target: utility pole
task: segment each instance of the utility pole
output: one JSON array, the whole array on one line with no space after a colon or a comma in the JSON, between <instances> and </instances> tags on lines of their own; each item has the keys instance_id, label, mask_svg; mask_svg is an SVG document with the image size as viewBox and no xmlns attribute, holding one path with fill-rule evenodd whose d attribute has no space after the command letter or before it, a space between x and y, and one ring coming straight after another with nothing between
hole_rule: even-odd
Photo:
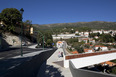
<instances>
[{"instance_id":1,"label":"utility pole","mask_svg":"<svg viewBox=\"0 0 116 77\"><path fill-rule=\"evenodd\" d=\"M21 56L23 56L23 51L22 44L22 40L23 28L23 22L21 22ZM24 11L23 8L20 9L21 14L22 16ZM23 20L23 17L22 18Z\"/></svg>"}]
</instances>

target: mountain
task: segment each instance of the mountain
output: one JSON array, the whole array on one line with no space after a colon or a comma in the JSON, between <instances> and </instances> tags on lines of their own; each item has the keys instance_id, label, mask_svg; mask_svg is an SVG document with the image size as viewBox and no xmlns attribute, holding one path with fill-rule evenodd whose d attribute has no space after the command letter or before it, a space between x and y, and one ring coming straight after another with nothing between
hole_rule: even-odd
<instances>
[{"instance_id":1,"label":"mountain","mask_svg":"<svg viewBox=\"0 0 116 77\"><path fill-rule=\"evenodd\" d=\"M59 28L72 27L88 27L92 29L107 29L105 30L110 29L116 29L116 22L112 22L98 21L93 21L91 22L83 22L69 23L64 23L50 24L41 25L38 27L44 28L45 28L45 29L50 27L53 28Z\"/></svg>"}]
</instances>

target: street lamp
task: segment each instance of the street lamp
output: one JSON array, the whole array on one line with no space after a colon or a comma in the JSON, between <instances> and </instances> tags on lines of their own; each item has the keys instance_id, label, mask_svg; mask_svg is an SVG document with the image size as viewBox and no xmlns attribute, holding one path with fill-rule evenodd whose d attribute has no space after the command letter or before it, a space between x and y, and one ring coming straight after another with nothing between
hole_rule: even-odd
<instances>
[{"instance_id":1,"label":"street lamp","mask_svg":"<svg viewBox=\"0 0 116 77\"><path fill-rule=\"evenodd\" d=\"M1 50L2 43L1 32L0 35L0 48ZM3 21L0 21L0 26L3 27L4 25Z\"/></svg>"},{"instance_id":2,"label":"street lamp","mask_svg":"<svg viewBox=\"0 0 116 77\"><path fill-rule=\"evenodd\" d=\"M22 38L23 30L22 27L23 29L22 25L23 25L21 21L21 56L23 56L23 52L22 45ZM23 15L24 10L23 9L22 7L20 10L21 15ZM23 20L23 17L22 18Z\"/></svg>"}]
</instances>

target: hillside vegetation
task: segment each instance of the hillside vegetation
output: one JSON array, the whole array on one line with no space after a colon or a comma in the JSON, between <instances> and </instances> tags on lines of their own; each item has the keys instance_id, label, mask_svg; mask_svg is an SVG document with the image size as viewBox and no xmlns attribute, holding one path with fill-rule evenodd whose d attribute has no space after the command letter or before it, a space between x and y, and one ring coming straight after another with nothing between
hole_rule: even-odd
<instances>
[{"instance_id":1,"label":"hillside vegetation","mask_svg":"<svg viewBox=\"0 0 116 77\"><path fill-rule=\"evenodd\" d=\"M116 22L110 22L98 21L94 21L92 22L84 22L70 23L63 23L53 24L49 24L43 25L41 26L54 27L88 27L92 29L116 29Z\"/></svg>"},{"instance_id":2,"label":"hillside vegetation","mask_svg":"<svg viewBox=\"0 0 116 77\"><path fill-rule=\"evenodd\" d=\"M111 22L97 21L94 21L90 22L83 22L69 23L63 23L51 24L47 24L43 25L33 24L33 26L40 30L44 31L48 31L53 33L54 34L65 33L66 32L73 33L77 30L82 31L89 31L93 29L97 29L100 30L98 29L110 30L108 29L116 30L116 22ZM73 28L73 32L72 30Z\"/></svg>"}]
</instances>

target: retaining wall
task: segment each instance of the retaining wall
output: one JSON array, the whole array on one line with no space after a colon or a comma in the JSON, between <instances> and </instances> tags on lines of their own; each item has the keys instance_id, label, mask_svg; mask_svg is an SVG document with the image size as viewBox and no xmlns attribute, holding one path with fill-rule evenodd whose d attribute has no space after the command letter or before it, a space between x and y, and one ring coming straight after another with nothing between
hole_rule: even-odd
<instances>
[{"instance_id":1,"label":"retaining wall","mask_svg":"<svg viewBox=\"0 0 116 77\"><path fill-rule=\"evenodd\" d=\"M0 77L36 77L39 69L42 63L48 59L54 52L56 49L52 49L54 50L44 51L46 52L41 52L41 53L34 56L28 59L25 60L27 61L24 61L19 65L12 69L8 71L4 74L1 76Z\"/></svg>"}]
</instances>

